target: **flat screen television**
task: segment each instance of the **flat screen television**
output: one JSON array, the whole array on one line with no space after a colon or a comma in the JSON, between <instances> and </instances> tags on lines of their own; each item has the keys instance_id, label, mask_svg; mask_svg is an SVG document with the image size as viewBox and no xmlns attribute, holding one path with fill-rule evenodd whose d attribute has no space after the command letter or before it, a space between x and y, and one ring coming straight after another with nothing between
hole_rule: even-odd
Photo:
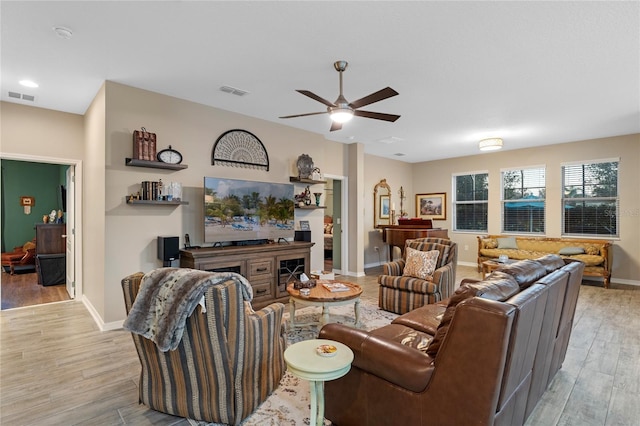
<instances>
[{"instance_id":1,"label":"flat screen television","mask_svg":"<svg viewBox=\"0 0 640 426\"><path fill-rule=\"evenodd\" d=\"M281 238L290 239L294 237L294 184L283 184L231 179L208 177L204 177L204 243L251 242L271 240L277 241Z\"/></svg>"}]
</instances>

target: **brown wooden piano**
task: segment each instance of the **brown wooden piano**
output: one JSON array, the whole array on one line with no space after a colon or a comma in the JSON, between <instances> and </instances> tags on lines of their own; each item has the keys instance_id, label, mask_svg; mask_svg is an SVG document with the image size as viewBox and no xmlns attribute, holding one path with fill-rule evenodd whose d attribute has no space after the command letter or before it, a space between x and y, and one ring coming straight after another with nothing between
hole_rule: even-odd
<instances>
[{"instance_id":1,"label":"brown wooden piano","mask_svg":"<svg viewBox=\"0 0 640 426\"><path fill-rule=\"evenodd\" d=\"M448 233L447 229L437 228L433 228L431 219L411 218L413 219L398 219L399 225L384 225L380 227L382 230L382 239L389 247L389 261L393 261L393 247L399 247L401 252L401 256L404 256L404 246L407 239L423 238L428 237L444 238L448 239Z\"/></svg>"}]
</instances>

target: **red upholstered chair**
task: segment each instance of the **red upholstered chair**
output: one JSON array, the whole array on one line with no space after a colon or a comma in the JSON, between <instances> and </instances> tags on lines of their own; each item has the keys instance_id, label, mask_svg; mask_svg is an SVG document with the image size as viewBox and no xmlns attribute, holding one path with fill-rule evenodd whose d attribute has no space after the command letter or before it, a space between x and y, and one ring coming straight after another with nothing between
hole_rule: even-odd
<instances>
[{"instance_id":1,"label":"red upholstered chair","mask_svg":"<svg viewBox=\"0 0 640 426\"><path fill-rule=\"evenodd\" d=\"M35 247L36 249L35 238L31 241L27 242L22 246L15 247L13 251L4 253L1 254L1 266L10 268L10 274L14 274L16 266L35 265Z\"/></svg>"}]
</instances>

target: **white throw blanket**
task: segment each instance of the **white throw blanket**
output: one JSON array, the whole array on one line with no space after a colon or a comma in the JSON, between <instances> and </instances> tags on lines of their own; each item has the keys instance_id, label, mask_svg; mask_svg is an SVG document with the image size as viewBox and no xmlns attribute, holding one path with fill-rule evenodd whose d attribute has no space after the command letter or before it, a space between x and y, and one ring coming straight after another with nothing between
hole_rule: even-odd
<instances>
[{"instance_id":1,"label":"white throw blanket","mask_svg":"<svg viewBox=\"0 0 640 426\"><path fill-rule=\"evenodd\" d=\"M159 268L144 275L139 291L123 326L126 330L138 334L155 342L161 351L166 351L176 349L182 338L187 319L193 312L208 288L213 285L230 280L234 280L241 286L244 300L249 302L253 299L252 288L249 282L239 274L227 272L217 273L184 268Z\"/></svg>"}]
</instances>

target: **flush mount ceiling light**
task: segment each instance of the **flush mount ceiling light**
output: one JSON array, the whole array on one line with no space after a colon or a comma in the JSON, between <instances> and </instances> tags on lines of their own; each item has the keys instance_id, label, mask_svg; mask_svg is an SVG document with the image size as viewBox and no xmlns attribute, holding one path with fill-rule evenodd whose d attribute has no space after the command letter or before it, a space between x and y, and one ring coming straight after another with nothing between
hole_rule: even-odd
<instances>
[{"instance_id":1,"label":"flush mount ceiling light","mask_svg":"<svg viewBox=\"0 0 640 426\"><path fill-rule=\"evenodd\" d=\"M35 88L39 87L39 85L33 81L25 79L24 80L20 80L19 83L20 85L31 88Z\"/></svg>"},{"instance_id":2,"label":"flush mount ceiling light","mask_svg":"<svg viewBox=\"0 0 640 426\"><path fill-rule=\"evenodd\" d=\"M498 150L502 148L503 146L503 140L500 138L488 138L479 141L479 149L482 151L489 151Z\"/></svg>"},{"instance_id":3,"label":"flush mount ceiling light","mask_svg":"<svg viewBox=\"0 0 640 426\"><path fill-rule=\"evenodd\" d=\"M54 26L52 29L60 38L65 39L71 39L73 35L73 31L70 29L65 27L59 26Z\"/></svg>"}]
</instances>

